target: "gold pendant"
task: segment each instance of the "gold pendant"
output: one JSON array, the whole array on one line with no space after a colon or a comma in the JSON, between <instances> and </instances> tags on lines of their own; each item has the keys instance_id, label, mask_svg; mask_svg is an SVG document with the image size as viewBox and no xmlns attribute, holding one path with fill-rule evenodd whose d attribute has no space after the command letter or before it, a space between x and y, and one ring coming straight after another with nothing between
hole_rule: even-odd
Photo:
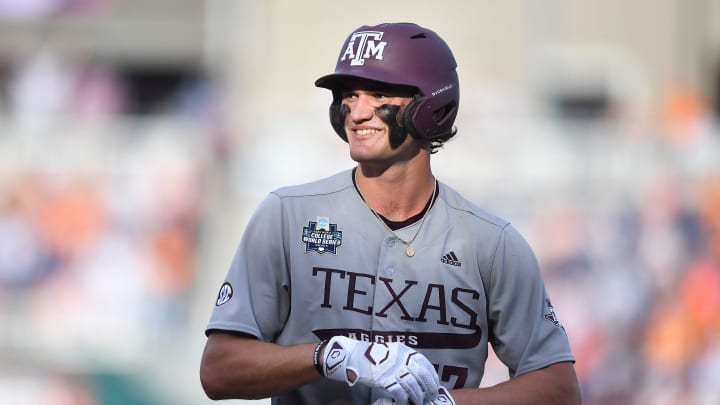
<instances>
[{"instance_id":1,"label":"gold pendant","mask_svg":"<svg viewBox=\"0 0 720 405\"><path fill-rule=\"evenodd\" d=\"M414 256L414 250L409 244L406 249L406 254L409 258L410 257Z\"/></svg>"}]
</instances>

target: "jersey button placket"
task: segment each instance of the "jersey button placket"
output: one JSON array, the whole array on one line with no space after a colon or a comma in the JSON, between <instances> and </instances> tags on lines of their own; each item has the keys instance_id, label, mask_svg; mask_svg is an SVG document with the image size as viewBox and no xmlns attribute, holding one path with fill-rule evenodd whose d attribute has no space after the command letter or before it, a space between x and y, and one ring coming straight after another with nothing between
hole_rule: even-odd
<instances>
[{"instance_id":1,"label":"jersey button placket","mask_svg":"<svg viewBox=\"0 0 720 405\"><path fill-rule=\"evenodd\" d=\"M386 238L385 243L386 247L391 248L392 248L396 245L397 239L393 237L390 237ZM395 272L395 271L394 267L392 265L388 265L385 270L386 270L386 274L389 276L393 276Z\"/></svg>"},{"instance_id":2,"label":"jersey button placket","mask_svg":"<svg viewBox=\"0 0 720 405\"><path fill-rule=\"evenodd\" d=\"M398 249L403 246L394 235L386 235L381 242L381 247L380 256L378 261L377 274L378 279L374 291L373 304L374 310L372 316L372 328L373 332L380 331L390 331L394 330L398 327L388 319L388 314L381 312L392 300L388 288L393 288L385 285L386 281L392 283L392 279L397 276L401 269L398 265L398 255L402 252L404 257L404 249Z\"/></svg>"}]
</instances>

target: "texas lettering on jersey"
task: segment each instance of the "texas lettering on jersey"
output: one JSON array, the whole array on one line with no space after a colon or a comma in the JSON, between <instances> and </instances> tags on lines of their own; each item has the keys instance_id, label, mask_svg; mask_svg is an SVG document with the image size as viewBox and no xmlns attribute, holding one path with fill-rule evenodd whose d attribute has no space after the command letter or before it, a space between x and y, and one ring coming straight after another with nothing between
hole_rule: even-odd
<instances>
[{"instance_id":1,"label":"texas lettering on jersey","mask_svg":"<svg viewBox=\"0 0 720 405\"><path fill-rule=\"evenodd\" d=\"M479 314L474 310L482 296L479 292L471 289L456 287L449 289L443 284L423 284L414 280L404 280L402 288L395 286L393 279L367 274L329 268L313 267L311 276L319 278L323 286L323 294L317 297L322 300L319 304L321 308L356 312L372 317L386 318L392 314L399 317L398 321L424 323L430 322L468 330L468 333L387 331L352 329L319 329L312 332L320 339L328 339L337 335L344 335L360 340L382 343L391 342L400 342L417 349L464 349L476 347L481 342L482 330L477 323ZM363 297L374 295L370 291L363 289L362 285L373 286L388 294L389 299L378 307L360 303ZM333 298L342 297L342 302L333 302Z\"/></svg>"}]
</instances>

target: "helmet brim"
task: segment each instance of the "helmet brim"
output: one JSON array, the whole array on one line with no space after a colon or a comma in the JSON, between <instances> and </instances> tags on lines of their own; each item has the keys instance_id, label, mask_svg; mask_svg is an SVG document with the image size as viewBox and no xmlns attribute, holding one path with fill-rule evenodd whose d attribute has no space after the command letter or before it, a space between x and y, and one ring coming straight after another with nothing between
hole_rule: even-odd
<instances>
[{"instance_id":1,"label":"helmet brim","mask_svg":"<svg viewBox=\"0 0 720 405\"><path fill-rule=\"evenodd\" d=\"M349 78L347 75L329 74L317 79L314 83L316 87L324 88L332 90L338 87L339 83L344 79L346 80Z\"/></svg>"},{"instance_id":2,"label":"helmet brim","mask_svg":"<svg viewBox=\"0 0 720 405\"><path fill-rule=\"evenodd\" d=\"M343 73L332 73L318 78L315 82L315 87L325 88L334 91L349 89L357 85L361 85L367 88L392 90L399 93L406 93L409 95L414 95L420 90L416 87L409 84L394 83L378 80L374 78L360 75L355 75Z\"/></svg>"}]
</instances>

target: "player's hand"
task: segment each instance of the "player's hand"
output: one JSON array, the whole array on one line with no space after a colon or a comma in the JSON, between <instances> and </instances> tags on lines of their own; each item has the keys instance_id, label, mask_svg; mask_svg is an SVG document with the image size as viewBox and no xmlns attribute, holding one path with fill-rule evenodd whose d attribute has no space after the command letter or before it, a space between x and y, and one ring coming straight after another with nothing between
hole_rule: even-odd
<instances>
[{"instance_id":1,"label":"player's hand","mask_svg":"<svg viewBox=\"0 0 720 405\"><path fill-rule=\"evenodd\" d=\"M438 377L434 367L425 356L401 343L375 343L363 342L340 336L336 336L331 339L327 345L323 357L323 373L327 378L344 382L352 386L358 383L372 388L386 391L397 404L423 404L436 398L440 386Z\"/></svg>"}]
</instances>

